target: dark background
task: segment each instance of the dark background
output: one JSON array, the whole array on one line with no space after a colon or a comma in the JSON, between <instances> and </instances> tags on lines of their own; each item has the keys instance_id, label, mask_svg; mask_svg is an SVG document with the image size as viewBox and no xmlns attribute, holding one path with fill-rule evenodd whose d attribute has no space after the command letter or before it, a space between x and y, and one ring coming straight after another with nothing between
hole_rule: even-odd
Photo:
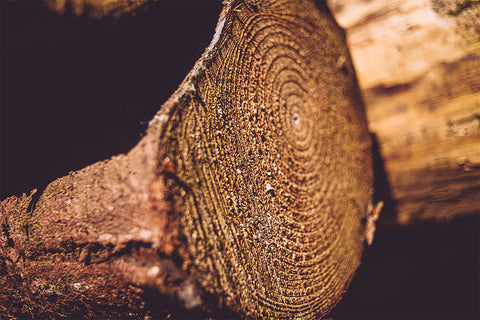
<instances>
[{"instance_id":1,"label":"dark background","mask_svg":"<svg viewBox=\"0 0 480 320\"><path fill-rule=\"evenodd\" d=\"M212 36L222 4L215 1L163 1L140 12L135 16L129 16L118 20L108 19L97 21L85 17L61 16L44 8L41 1L1 1L1 174L0 197L18 195L43 186L54 179L116 154L127 152L138 142L148 123L155 113L174 91L207 46Z\"/></svg>"},{"instance_id":2,"label":"dark background","mask_svg":"<svg viewBox=\"0 0 480 320\"><path fill-rule=\"evenodd\" d=\"M41 189L54 179L116 154L129 151L140 138L150 120L161 105L174 91L207 46L212 36L221 7L219 1L163 1L134 16L96 21L86 17L60 16L45 9L39 1L1 1L1 48L0 179L0 199L28 192L34 188ZM373 246L366 251L363 263L343 300L332 313L332 317L340 319L430 318L459 319L480 319L479 274L479 217L475 216L439 223L425 223L407 227L389 227L380 225ZM388 186L381 172L381 160L378 156L376 165L378 198L389 201Z\"/></svg>"}]
</instances>

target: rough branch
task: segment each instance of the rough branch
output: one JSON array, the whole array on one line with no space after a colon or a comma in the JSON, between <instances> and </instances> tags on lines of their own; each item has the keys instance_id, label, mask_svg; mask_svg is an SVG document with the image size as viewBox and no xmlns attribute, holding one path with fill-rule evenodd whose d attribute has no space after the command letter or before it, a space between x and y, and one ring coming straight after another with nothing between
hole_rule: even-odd
<instances>
[{"instance_id":1,"label":"rough branch","mask_svg":"<svg viewBox=\"0 0 480 320\"><path fill-rule=\"evenodd\" d=\"M285 0L281 1L243 1L227 2L222 12L211 44L175 93L152 120L145 136L130 152L93 165L52 182L41 194L7 199L0 204L2 225L0 277L5 285L0 296L5 315L110 317L164 315L176 308L207 312L223 307L245 318L317 318L326 314L339 301L359 264L365 240L365 219L369 220L367 232L371 238L372 220L368 214L372 184L370 145L363 108L343 34L331 17L325 5L307 1Z\"/></svg>"}]
</instances>

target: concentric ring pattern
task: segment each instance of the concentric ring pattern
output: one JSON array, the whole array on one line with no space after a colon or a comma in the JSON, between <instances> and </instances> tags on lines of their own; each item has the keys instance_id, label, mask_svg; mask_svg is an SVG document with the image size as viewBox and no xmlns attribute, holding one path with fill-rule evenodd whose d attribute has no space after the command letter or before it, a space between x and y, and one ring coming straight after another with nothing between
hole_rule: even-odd
<instances>
[{"instance_id":1,"label":"concentric ring pattern","mask_svg":"<svg viewBox=\"0 0 480 320\"><path fill-rule=\"evenodd\" d=\"M160 158L168 157L175 162L177 179L174 183L178 190L177 202L182 208L181 223L191 259L184 267L197 274L204 289L221 297L223 303L250 318L317 318L327 313L340 299L360 262L363 245L361 220L367 208L372 177L366 122L343 36L324 8L305 1L278 1L268 5L249 5L239 1L232 4L216 49L195 84L195 89L186 96L167 124L163 139L165 146Z\"/></svg>"}]
</instances>

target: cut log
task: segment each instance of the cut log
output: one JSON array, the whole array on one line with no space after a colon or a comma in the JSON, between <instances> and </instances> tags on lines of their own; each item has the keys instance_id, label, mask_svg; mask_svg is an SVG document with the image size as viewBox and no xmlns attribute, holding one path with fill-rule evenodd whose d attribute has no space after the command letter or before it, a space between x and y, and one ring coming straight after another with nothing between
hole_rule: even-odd
<instances>
[{"instance_id":1,"label":"cut log","mask_svg":"<svg viewBox=\"0 0 480 320\"><path fill-rule=\"evenodd\" d=\"M369 129L376 135L395 206L395 223L406 224L423 220L447 221L457 216L480 213L480 1L441 0L399 1L395 0L355 1L330 0L329 4L339 24L346 29L347 39L366 104Z\"/></svg>"},{"instance_id":2,"label":"cut log","mask_svg":"<svg viewBox=\"0 0 480 320\"><path fill-rule=\"evenodd\" d=\"M0 275L3 285L0 294L2 315L9 317L73 317L102 318L164 316L176 310L202 311L206 316L219 308L245 318L290 319L294 318L317 319L329 312L341 298L359 265L366 237L371 241L373 224L378 211L371 208L372 168L369 134L360 95L342 31L331 17L325 4L293 0L271 1L226 1L211 43L179 88L151 121L146 135L130 152L93 165L52 182L46 189L21 198L9 198L1 202Z\"/></svg>"}]
</instances>

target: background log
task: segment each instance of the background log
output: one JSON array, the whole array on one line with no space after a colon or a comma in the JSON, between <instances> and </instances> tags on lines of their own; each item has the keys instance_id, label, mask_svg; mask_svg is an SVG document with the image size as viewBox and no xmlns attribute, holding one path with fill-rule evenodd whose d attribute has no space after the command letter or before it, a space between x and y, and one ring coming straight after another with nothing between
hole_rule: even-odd
<instances>
[{"instance_id":1,"label":"background log","mask_svg":"<svg viewBox=\"0 0 480 320\"><path fill-rule=\"evenodd\" d=\"M417 1L350 1L332 0L328 1L338 22L346 31L349 46L366 104L370 130L377 139L388 182L383 186L384 190L377 190L379 198L388 199L391 193L394 204L384 209L393 213L389 222L384 215L383 222L406 224L422 220L445 221L455 217L480 213L480 1L431 1L427 0Z\"/></svg>"},{"instance_id":2,"label":"background log","mask_svg":"<svg viewBox=\"0 0 480 320\"><path fill-rule=\"evenodd\" d=\"M129 0L104 0L100 1L96 0L42 0L48 8L60 14L72 14L78 16L82 16L84 15L94 19L114 18L117 19L124 15L134 15L143 10L149 10L157 0L137 0L133 1Z\"/></svg>"},{"instance_id":3,"label":"background log","mask_svg":"<svg viewBox=\"0 0 480 320\"><path fill-rule=\"evenodd\" d=\"M366 105L369 128L380 146L375 168L376 198L385 202L373 247L367 253L349 291L334 313L334 318L346 319L427 318L479 318L480 220L480 193L479 165L480 145L479 128L480 98L479 37L479 1L394 1L341 1L333 0L328 2L339 24L345 28L350 50Z\"/></svg>"}]
</instances>

